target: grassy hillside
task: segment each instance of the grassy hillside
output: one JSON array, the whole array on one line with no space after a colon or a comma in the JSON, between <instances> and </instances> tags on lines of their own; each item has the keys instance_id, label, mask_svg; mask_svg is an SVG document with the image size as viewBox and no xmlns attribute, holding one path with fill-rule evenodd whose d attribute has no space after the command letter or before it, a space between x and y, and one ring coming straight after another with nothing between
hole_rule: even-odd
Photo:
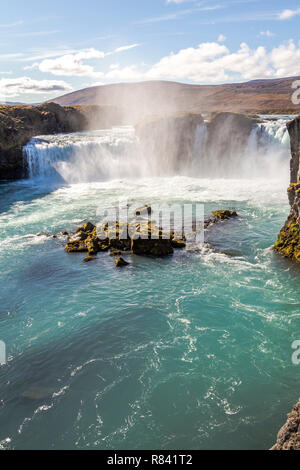
<instances>
[{"instance_id":1,"label":"grassy hillside","mask_svg":"<svg viewBox=\"0 0 300 470\"><path fill-rule=\"evenodd\" d=\"M245 113L263 113L267 114L278 113L287 113L296 114L300 113L300 105L293 105L291 99L293 90L291 86L294 80L300 79L299 77L270 80L257 80L245 83L218 85L193 85L159 81L135 83L127 83L107 85L89 88L65 95L54 100L59 105L89 105L93 104L109 106L121 107L132 122L144 115L182 111L190 111L200 113L209 113L217 111L227 111Z\"/></svg>"}]
</instances>

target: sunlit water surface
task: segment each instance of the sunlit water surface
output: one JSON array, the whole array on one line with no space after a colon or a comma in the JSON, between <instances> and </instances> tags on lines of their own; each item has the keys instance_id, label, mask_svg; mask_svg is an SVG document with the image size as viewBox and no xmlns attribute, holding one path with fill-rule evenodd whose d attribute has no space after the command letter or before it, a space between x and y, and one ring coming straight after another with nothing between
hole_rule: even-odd
<instances>
[{"instance_id":1,"label":"sunlit water surface","mask_svg":"<svg viewBox=\"0 0 300 470\"><path fill-rule=\"evenodd\" d=\"M28 181L0 185L1 216L0 275L1 296L0 321L1 338L7 343L8 364L1 368L0 439L2 448L28 449L32 448L167 449L269 448L274 441L277 431L299 394L298 368L291 363L291 342L299 338L299 268L274 254L271 247L288 211L285 182L264 181L206 180L177 177L134 181L116 181L43 188ZM112 204L127 192L141 201L167 201L205 203L205 212L220 208L236 208L241 218L212 228L209 238L215 249L176 253L173 257L161 260L131 256L131 266L126 270L117 270L109 254L100 254L97 261L86 265L81 262L83 255L67 255L63 249L64 240L35 236L38 232L55 233L77 227L84 217L94 220L96 208L101 204Z\"/></svg>"},{"instance_id":2,"label":"sunlit water surface","mask_svg":"<svg viewBox=\"0 0 300 470\"><path fill-rule=\"evenodd\" d=\"M0 368L0 449L267 449L275 442L277 432L299 395L299 367L292 364L292 342L299 338L300 308L299 267L275 254L272 247L289 211L286 192L288 176L288 155L284 171L275 179L207 179L184 176L164 177L107 178L101 182L70 182L66 176L72 173L67 163L61 166L68 183L30 180L0 185L0 338L7 344L8 364ZM50 235L66 230L73 230L85 220L95 221L97 207L112 207L123 196L146 203L164 202L203 203L207 214L214 209L236 209L240 218L213 227L206 237L213 249L201 247L195 251L177 251L172 258L158 259L129 256L130 267L118 271L110 254L99 254L96 262L82 264L83 254L71 255L64 252L65 239L37 235L40 231Z\"/></svg>"}]
</instances>

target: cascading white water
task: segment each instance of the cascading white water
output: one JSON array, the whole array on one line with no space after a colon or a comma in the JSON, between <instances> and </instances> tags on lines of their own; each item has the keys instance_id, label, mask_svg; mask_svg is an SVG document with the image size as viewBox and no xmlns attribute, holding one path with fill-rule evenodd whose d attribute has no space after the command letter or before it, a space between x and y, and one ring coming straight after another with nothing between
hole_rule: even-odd
<instances>
[{"instance_id":1,"label":"cascading white water","mask_svg":"<svg viewBox=\"0 0 300 470\"><path fill-rule=\"evenodd\" d=\"M161 176L161 160L162 156L154 153L151 158L143 152L143 148L136 137L133 127L128 126L107 130L70 134L63 134L52 136L44 136L33 138L24 149L27 160L30 178L37 178L43 181L57 179L70 183L88 182L124 178L132 178L152 176ZM242 150L240 146L240 137L233 128L228 138L229 144L225 147L218 142L208 142L207 122L196 128L194 148L191 155L181 157L186 164L181 171L186 175L214 178L260 178L276 178L284 173L288 176L289 169L287 162L290 156L289 137L286 126L289 116L271 119L264 118L253 130ZM175 169L168 168L171 173ZM170 158L171 164L175 162Z\"/></svg>"},{"instance_id":2,"label":"cascading white water","mask_svg":"<svg viewBox=\"0 0 300 470\"><path fill-rule=\"evenodd\" d=\"M291 119L288 115L271 119L261 116L262 122L256 125L245 143L243 137L236 129L226 125L220 129L216 139L209 140L209 133L207 130L207 124L201 128L197 132L195 140L195 149L194 153L195 157L193 165L193 175L196 172L199 177L218 178L275 178L285 173L285 177L289 177L289 167L287 163L290 157L290 139L286 124Z\"/></svg>"},{"instance_id":3,"label":"cascading white water","mask_svg":"<svg viewBox=\"0 0 300 470\"><path fill-rule=\"evenodd\" d=\"M249 138L244 160L244 170L255 177L264 176L275 179L284 173L289 177L289 165L286 164L290 157L290 137L286 125L289 117L273 120L266 120L262 123L258 124L253 130Z\"/></svg>"},{"instance_id":4,"label":"cascading white water","mask_svg":"<svg viewBox=\"0 0 300 470\"><path fill-rule=\"evenodd\" d=\"M123 127L107 130L50 136L35 137L23 148L26 156L30 178L44 180L58 179L71 183L98 181L117 178L128 177L132 174L138 174L138 165L135 158L137 142L133 127Z\"/></svg>"}]
</instances>

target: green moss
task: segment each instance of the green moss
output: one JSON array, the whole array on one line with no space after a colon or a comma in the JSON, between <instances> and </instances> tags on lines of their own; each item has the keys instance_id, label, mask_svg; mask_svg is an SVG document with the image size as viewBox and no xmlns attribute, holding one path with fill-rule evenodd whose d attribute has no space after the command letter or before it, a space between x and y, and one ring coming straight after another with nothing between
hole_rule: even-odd
<instances>
[{"instance_id":1,"label":"green moss","mask_svg":"<svg viewBox=\"0 0 300 470\"><path fill-rule=\"evenodd\" d=\"M274 246L274 249L282 254L286 257L295 259L300 262L300 234L299 225L295 219L291 217L286 223L284 227L279 234L278 239Z\"/></svg>"},{"instance_id":2,"label":"green moss","mask_svg":"<svg viewBox=\"0 0 300 470\"><path fill-rule=\"evenodd\" d=\"M186 247L186 243L182 240L173 239L171 242L172 247L176 249L182 249Z\"/></svg>"},{"instance_id":3,"label":"green moss","mask_svg":"<svg viewBox=\"0 0 300 470\"><path fill-rule=\"evenodd\" d=\"M77 241L72 241L68 242L65 248L65 250L69 253L74 253L87 252L88 250L86 246L83 242L79 241L75 240Z\"/></svg>"},{"instance_id":4,"label":"green moss","mask_svg":"<svg viewBox=\"0 0 300 470\"><path fill-rule=\"evenodd\" d=\"M227 220L232 217L237 217L237 213L235 211L225 210L217 210L213 212L213 214L217 219L222 220Z\"/></svg>"},{"instance_id":5,"label":"green moss","mask_svg":"<svg viewBox=\"0 0 300 470\"><path fill-rule=\"evenodd\" d=\"M130 263L127 262L122 258L121 257L117 259L116 262L116 267L124 267L129 265Z\"/></svg>"}]
</instances>

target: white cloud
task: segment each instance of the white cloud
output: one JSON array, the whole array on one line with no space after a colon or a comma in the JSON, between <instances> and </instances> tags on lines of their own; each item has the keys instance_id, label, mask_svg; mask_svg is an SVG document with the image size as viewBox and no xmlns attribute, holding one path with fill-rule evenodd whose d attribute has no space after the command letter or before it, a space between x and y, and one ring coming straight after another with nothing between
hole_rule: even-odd
<instances>
[{"instance_id":1,"label":"white cloud","mask_svg":"<svg viewBox=\"0 0 300 470\"><path fill-rule=\"evenodd\" d=\"M280 45L269 51L262 45L252 50L246 43L242 43L237 51L231 51L224 45L214 42L201 44L196 48L188 48L164 57L148 70L142 71L136 64L122 68L116 66L105 74L105 78L111 80L145 80L156 79L187 80L197 83L216 83L243 80L249 80L263 78L274 78L300 75L300 43L296 44L292 39L288 42Z\"/></svg>"},{"instance_id":2,"label":"white cloud","mask_svg":"<svg viewBox=\"0 0 300 470\"><path fill-rule=\"evenodd\" d=\"M84 64L84 60L98 59L102 59L105 57L105 53L101 51L94 49L89 49L84 51L80 51L74 54L67 54L54 59L46 59L39 63L36 63L29 67L24 68L27 70L31 68L38 68L41 72L50 73L57 76L86 76L90 77L99 78L103 76L103 72L95 72L93 66Z\"/></svg>"},{"instance_id":3,"label":"white cloud","mask_svg":"<svg viewBox=\"0 0 300 470\"><path fill-rule=\"evenodd\" d=\"M285 20L290 19L295 16L300 14L300 8L296 10L287 9L283 11L279 14L279 19L281 20Z\"/></svg>"},{"instance_id":4,"label":"white cloud","mask_svg":"<svg viewBox=\"0 0 300 470\"><path fill-rule=\"evenodd\" d=\"M12 23L6 24L0 24L0 28L10 28L22 25L24 23L23 20L20 20Z\"/></svg>"},{"instance_id":5,"label":"white cloud","mask_svg":"<svg viewBox=\"0 0 300 470\"><path fill-rule=\"evenodd\" d=\"M268 30L264 31L261 31L260 34L261 36L274 37L275 35L275 34Z\"/></svg>"},{"instance_id":6,"label":"white cloud","mask_svg":"<svg viewBox=\"0 0 300 470\"><path fill-rule=\"evenodd\" d=\"M105 76L106 79L123 81L126 80L126 81L139 80L146 78L144 74L143 73L138 71L138 67L137 65L133 65L122 68L119 68L119 64L115 64L115 65Z\"/></svg>"},{"instance_id":7,"label":"white cloud","mask_svg":"<svg viewBox=\"0 0 300 470\"><path fill-rule=\"evenodd\" d=\"M52 35L56 34L60 32L59 30L46 30L42 31L35 31L19 33L14 33L13 36L14 38L31 37L36 37Z\"/></svg>"},{"instance_id":8,"label":"white cloud","mask_svg":"<svg viewBox=\"0 0 300 470\"><path fill-rule=\"evenodd\" d=\"M29 62L36 61L49 58L57 57L62 55L66 55L76 53L79 51L75 49L65 49L59 50L55 49L57 50L50 50L44 51L40 50L33 51L34 55L28 56L26 56L21 59L20 60L24 62Z\"/></svg>"},{"instance_id":9,"label":"white cloud","mask_svg":"<svg viewBox=\"0 0 300 470\"><path fill-rule=\"evenodd\" d=\"M218 38L218 42L225 42L227 38L226 37L225 35L221 34L220 34Z\"/></svg>"},{"instance_id":10,"label":"white cloud","mask_svg":"<svg viewBox=\"0 0 300 470\"><path fill-rule=\"evenodd\" d=\"M284 44L280 45L272 50L270 54L270 60L274 69L275 75L276 77L293 76L300 75L300 41L297 46L292 39L288 44Z\"/></svg>"},{"instance_id":11,"label":"white cloud","mask_svg":"<svg viewBox=\"0 0 300 470\"><path fill-rule=\"evenodd\" d=\"M19 96L23 94L44 94L56 92L64 92L71 91L72 87L64 81L48 80L34 80L28 77L21 77L17 78L4 78L0 79L0 97L5 98L9 97L10 98Z\"/></svg>"},{"instance_id":12,"label":"white cloud","mask_svg":"<svg viewBox=\"0 0 300 470\"><path fill-rule=\"evenodd\" d=\"M189 2L193 2L196 0L167 0L167 4L173 3L178 4Z\"/></svg>"},{"instance_id":13,"label":"white cloud","mask_svg":"<svg viewBox=\"0 0 300 470\"><path fill-rule=\"evenodd\" d=\"M140 44L136 44L138 43L134 44L133 44L125 46L120 47L116 49L115 49L114 53L117 53L126 51L140 46Z\"/></svg>"},{"instance_id":14,"label":"white cloud","mask_svg":"<svg viewBox=\"0 0 300 470\"><path fill-rule=\"evenodd\" d=\"M202 4L186 9L178 10L172 13L169 13L161 16L148 18L141 20L135 22L135 24L141 24L139 25L168 21L172 20L176 20L195 13L208 11L208 12L220 9L225 8L225 6L220 4L208 6L202 6Z\"/></svg>"},{"instance_id":15,"label":"white cloud","mask_svg":"<svg viewBox=\"0 0 300 470\"><path fill-rule=\"evenodd\" d=\"M23 54L21 53L6 53L8 54L3 53L5 54L0 54L0 60L4 60L17 59L23 57Z\"/></svg>"},{"instance_id":16,"label":"white cloud","mask_svg":"<svg viewBox=\"0 0 300 470\"><path fill-rule=\"evenodd\" d=\"M105 74L102 72L96 72L93 66L83 63L86 61L96 59L103 59L107 56L127 51L137 47L141 44L133 44L122 46L111 52L105 53L104 52L93 48L80 51L71 51L68 53L57 57L57 53L50 52L45 54L45 59L40 62L36 62L29 66L24 67L24 70L29 70L37 68L42 72L58 76L72 76L83 77L102 78Z\"/></svg>"}]
</instances>

